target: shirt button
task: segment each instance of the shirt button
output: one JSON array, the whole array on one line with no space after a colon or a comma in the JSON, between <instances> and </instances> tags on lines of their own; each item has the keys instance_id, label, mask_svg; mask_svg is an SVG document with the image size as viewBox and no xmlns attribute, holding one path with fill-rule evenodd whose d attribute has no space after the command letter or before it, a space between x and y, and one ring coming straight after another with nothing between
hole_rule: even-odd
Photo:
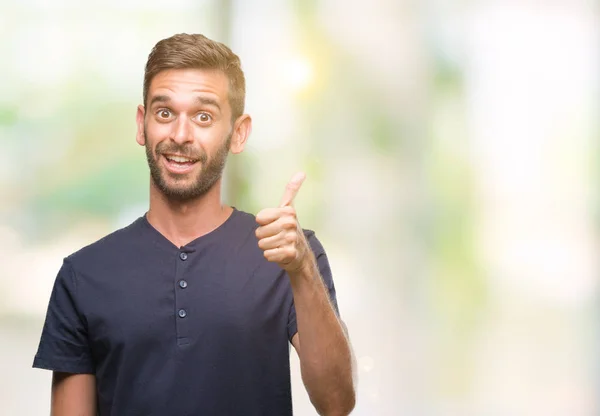
<instances>
[{"instance_id":1,"label":"shirt button","mask_svg":"<svg viewBox=\"0 0 600 416\"><path fill-rule=\"evenodd\" d=\"M183 252L181 252L179 256L182 261L188 260L187 259L188 257L187 253Z\"/></svg>"},{"instance_id":2,"label":"shirt button","mask_svg":"<svg viewBox=\"0 0 600 416\"><path fill-rule=\"evenodd\" d=\"M179 282L179 286L183 289L187 287L188 285L186 281L184 280L180 280Z\"/></svg>"},{"instance_id":3,"label":"shirt button","mask_svg":"<svg viewBox=\"0 0 600 416\"><path fill-rule=\"evenodd\" d=\"M187 313L185 309L180 309L178 312L179 317L181 318L185 318L187 314Z\"/></svg>"}]
</instances>

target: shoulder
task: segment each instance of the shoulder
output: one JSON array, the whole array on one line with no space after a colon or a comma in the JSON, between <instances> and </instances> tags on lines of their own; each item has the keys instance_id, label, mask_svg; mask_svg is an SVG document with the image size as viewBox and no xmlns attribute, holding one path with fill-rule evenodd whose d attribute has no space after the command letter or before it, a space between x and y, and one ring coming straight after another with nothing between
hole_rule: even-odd
<instances>
[{"instance_id":1,"label":"shoulder","mask_svg":"<svg viewBox=\"0 0 600 416\"><path fill-rule=\"evenodd\" d=\"M228 235L229 241L238 240L242 241L245 243L251 243L252 247L256 246L257 252L262 259L262 252L256 243L255 231L259 226L256 220L256 216L250 213L235 209L236 220L234 226L230 227L231 232L236 235L230 234ZM305 237L316 256L325 255L325 250L321 242L317 237L314 230L302 228Z\"/></svg>"},{"instance_id":2,"label":"shoulder","mask_svg":"<svg viewBox=\"0 0 600 416\"><path fill-rule=\"evenodd\" d=\"M259 225L256 222L256 216L248 212L241 210L235 209L234 213L237 223L236 225L239 226L251 228L255 228Z\"/></svg>"},{"instance_id":3,"label":"shoulder","mask_svg":"<svg viewBox=\"0 0 600 416\"><path fill-rule=\"evenodd\" d=\"M239 220L239 225L242 225L242 228L246 228L250 229L255 230L258 226L255 215L241 210L236 210L237 215ZM313 248L318 248L323 252L323 247L321 243L317 237L315 231L308 229L302 228L304 234L306 238Z\"/></svg>"},{"instance_id":4,"label":"shoulder","mask_svg":"<svg viewBox=\"0 0 600 416\"><path fill-rule=\"evenodd\" d=\"M65 262L70 263L75 267L106 260L112 257L117 253L122 253L130 251L137 242L143 240L143 216L132 222L132 223L109 234L69 255L65 258Z\"/></svg>"},{"instance_id":5,"label":"shoulder","mask_svg":"<svg viewBox=\"0 0 600 416\"><path fill-rule=\"evenodd\" d=\"M317 256L324 254L325 254L325 250L321 242L317 237L315 231L314 231L310 229L303 229L304 234L312 250L315 254Z\"/></svg>"}]
</instances>

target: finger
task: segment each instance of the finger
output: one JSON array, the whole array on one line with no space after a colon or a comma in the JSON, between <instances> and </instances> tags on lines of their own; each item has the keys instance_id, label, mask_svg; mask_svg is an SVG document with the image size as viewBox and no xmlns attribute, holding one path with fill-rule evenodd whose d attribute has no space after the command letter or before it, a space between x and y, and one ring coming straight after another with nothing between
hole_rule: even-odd
<instances>
[{"instance_id":1,"label":"finger","mask_svg":"<svg viewBox=\"0 0 600 416\"><path fill-rule=\"evenodd\" d=\"M282 231L276 235L269 237L261 239L258 242L259 247L263 250L267 250L271 249L285 246L297 243L298 235L296 230L291 230L287 231Z\"/></svg>"},{"instance_id":2,"label":"finger","mask_svg":"<svg viewBox=\"0 0 600 416\"><path fill-rule=\"evenodd\" d=\"M296 255L296 248L287 246L289 247L283 247L271 249L264 251L264 256L267 260L271 262L275 262L283 264L287 264L291 262L295 259Z\"/></svg>"},{"instance_id":3,"label":"finger","mask_svg":"<svg viewBox=\"0 0 600 416\"><path fill-rule=\"evenodd\" d=\"M277 220L278 219L286 216L295 218L295 208L288 206L285 207L275 208L269 208L261 210L256 216L256 222L260 225L266 225Z\"/></svg>"},{"instance_id":4,"label":"finger","mask_svg":"<svg viewBox=\"0 0 600 416\"><path fill-rule=\"evenodd\" d=\"M280 205L280 207L288 206L292 204L294 199L300 188L306 176L304 172L297 172L291 179L287 185L283 196Z\"/></svg>"},{"instance_id":5,"label":"finger","mask_svg":"<svg viewBox=\"0 0 600 416\"><path fill-rule=\"evenodd\" d=\"M277 235L279 233L282 231L291 230L295 230L298 226L295 217L285 216L287 217L280 217L279 219L264 226L258 227L255 232L256 236L259 240L265 238Z\"/></svg>"},{"instance_id":6,"label":"finger","mask_svg":"<svg viewBox=\"0 0 600 416\"><path fill-rule=\"evenodd\" d=\"M259 248L263 250L264 251L277 248L283 245L283 240L284 242L283 236L284 232L281 232L276 235L264 238L259 240L258 243Z\"/></svg>"}]
</instances>

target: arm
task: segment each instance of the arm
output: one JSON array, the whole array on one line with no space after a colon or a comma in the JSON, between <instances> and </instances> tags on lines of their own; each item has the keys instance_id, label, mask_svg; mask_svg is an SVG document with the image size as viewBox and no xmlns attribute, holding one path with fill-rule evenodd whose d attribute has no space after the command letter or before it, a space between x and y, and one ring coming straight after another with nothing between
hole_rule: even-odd
<instances>
[{"instance_id":1,"label":"arm","mask_svg":"<svg viewBox=\"0 0 600 416\"><path fill-rule=\"evenodd\" d=\"M96 416L96 385L95 376L90 374L74 374L57 372L53 372L51 400L51 416Z\"/></svg>"},{"instance_id":2,"label":"arm","mask_svg":"<svg viewBox=\"0 0 600 416\"><path fill-rule=\"evenodd\" d=\"M328 294L314 261L303 268L290 274L290 278L296 311L298 331L291 340L299 356L302 378L312 403L321 415L348 415L354 407L355 397L352 374L352 355L349 341L337 316L330 302ZM302 337L302 344L300 344L300 333Z\"/></svg>"},{"instance_id":3,"label":"arm","mask_svg":"<svg viewBox=\"0 0 600 416\"><path fill-rule=\"evenodd\" d=\"M352 356L349 341L330 301L328 293L318 268L316 259L298 222L292 202L304 178L304 174L296 174L289 183L279 208L264 209L256 215L256 220L260 226L255 230L259 245L268 261L275 262L288 273L293 294L298 332L291 340L299 355L302 378L312 403L320 414L329 416L346 415L354 408L355 400L352 365Z\"/></svg>"},{"instance_id":4,"label":"arm","mask_svg":"<svg viewBox=\"0 0 600 416\"><path fill-rule=\"evenodd\" d=\"M55 281L50 298L38 350L34 358L33 367L53 371L51 391L51 416L96 416L95 368L90 348L87 327L85 317L81 310L77 287L77 277L69 260L65 259Z\"/></svg>"}]
</instances>

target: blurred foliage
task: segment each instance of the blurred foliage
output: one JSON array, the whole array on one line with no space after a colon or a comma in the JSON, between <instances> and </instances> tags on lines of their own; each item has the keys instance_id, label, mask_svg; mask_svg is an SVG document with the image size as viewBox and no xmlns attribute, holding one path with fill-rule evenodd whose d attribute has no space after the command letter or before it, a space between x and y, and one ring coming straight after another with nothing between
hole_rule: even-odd
<instances>
[{"instance_id":1,"label":"blurred foliage","mask_svg":"<svg viewBox=\"0 0 600 416\"><path fill-rule=\"evenodd\" d=\"M18 112L16 106L12 105L11 106L7 105L2 105L0 108L0 126L10 126L16 124L18 117Z\"/></svg>"}]
</instances>

